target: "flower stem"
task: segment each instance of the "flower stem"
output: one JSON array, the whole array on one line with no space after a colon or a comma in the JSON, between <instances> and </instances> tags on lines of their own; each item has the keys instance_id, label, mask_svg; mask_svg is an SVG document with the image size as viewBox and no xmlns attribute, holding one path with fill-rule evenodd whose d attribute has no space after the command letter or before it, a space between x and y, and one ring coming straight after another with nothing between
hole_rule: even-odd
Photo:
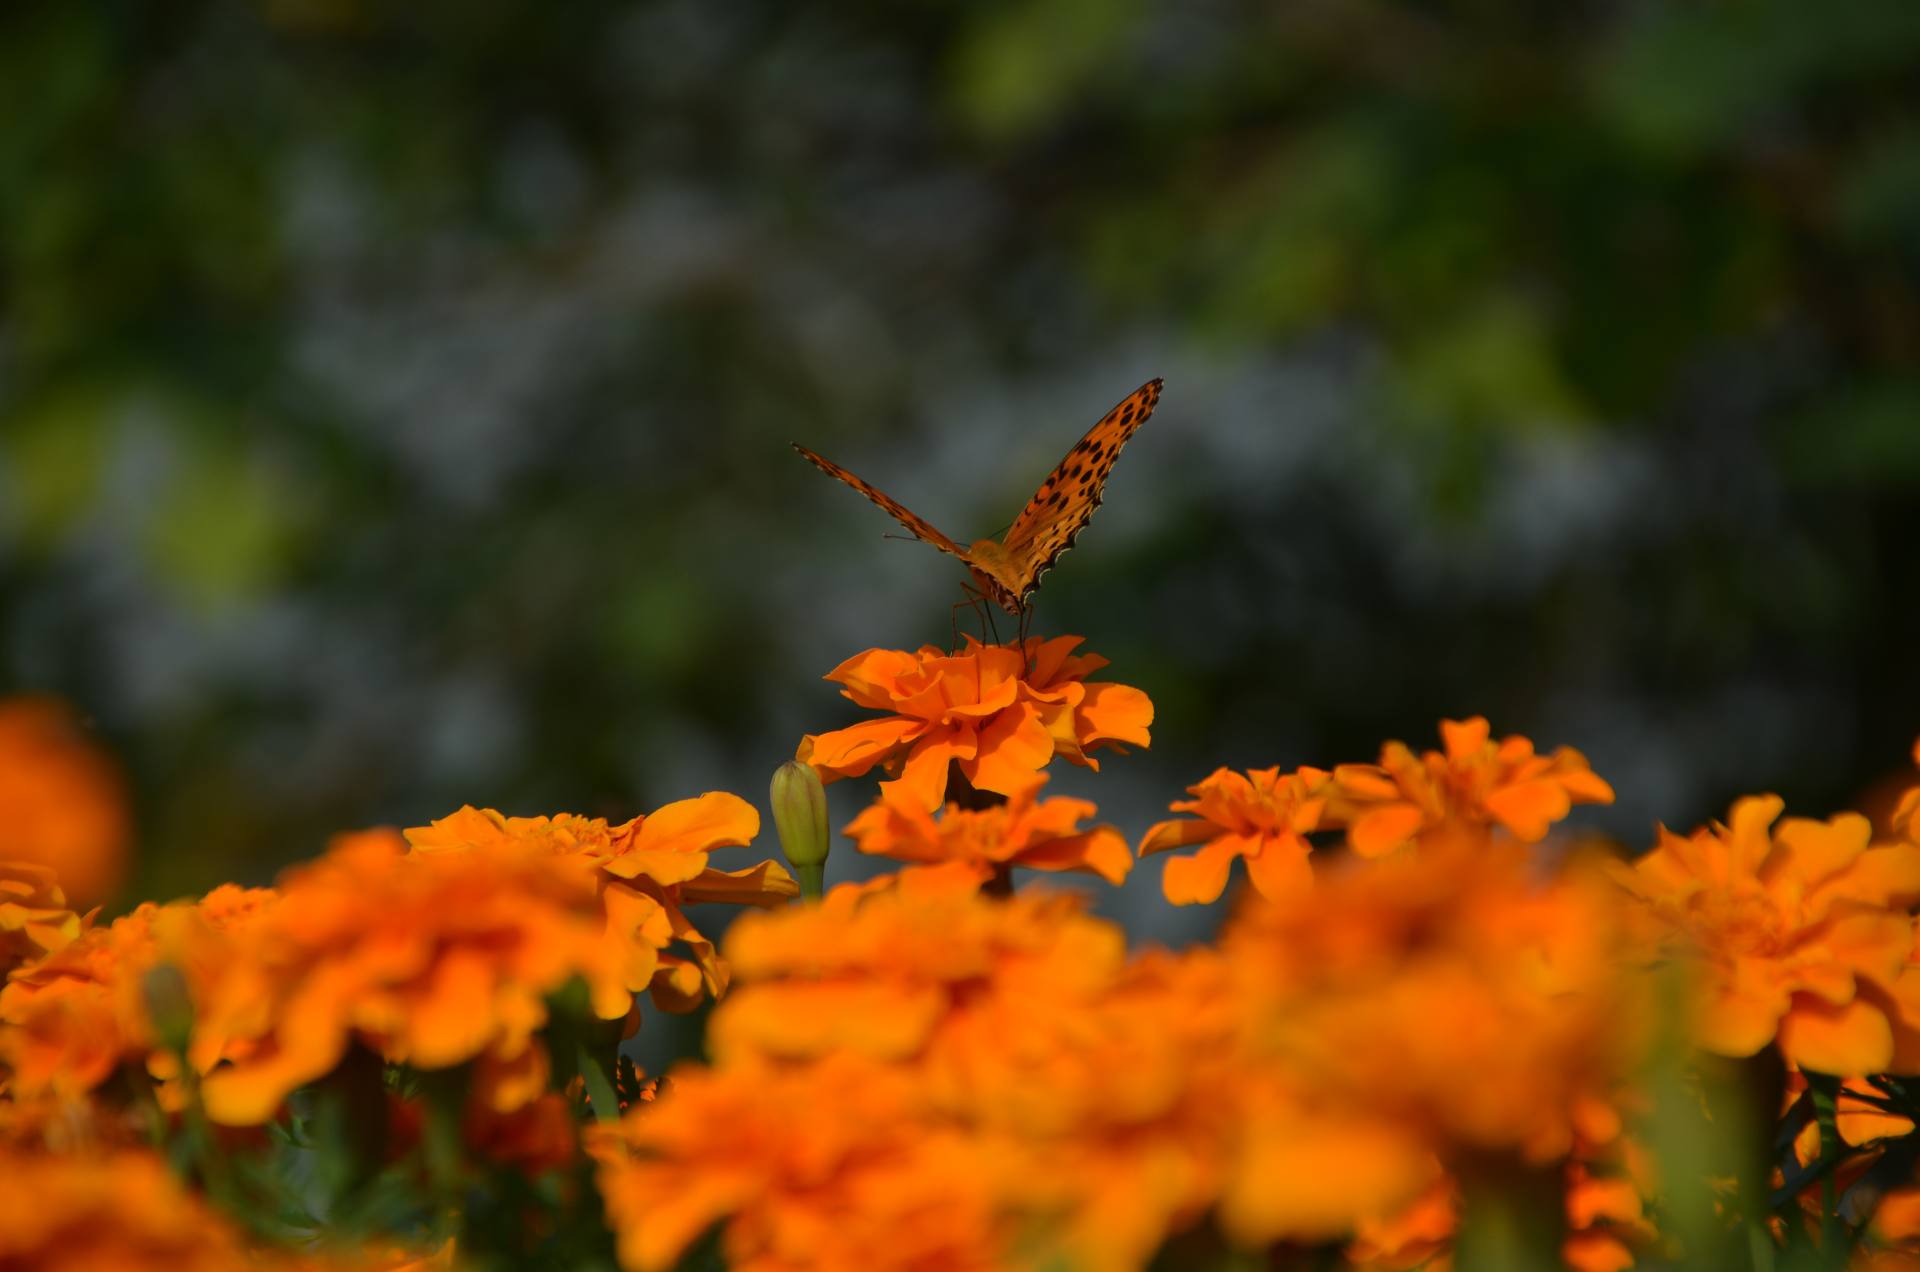
<instances>
[{"instance_id":1,"label":"flower stem","mask_svg":"<svg viewBox=\"0 0 1920 1272\"><path fill-rule=\"evenodd\" d=\"M1843 1246L1847 1238L1839 1215L1836 1177L1838 1157L1843 1150L1837 1131L1837 1104L1841 1080L1831 1075L1808 1072L1806 1076L1819 1130L1819 1164L1822 1169L1822 1201L1820 1227L1821 1260L1824 1266L1839 1268L1845 1265Z\"/></svg>"},{"instance_id":2,"label":"flower stem","mask_svg":"<svg viewBox=\"0 0 1920 1272\"><path fill-rule=\"evenodd\" d=\"M800 894L803 899L811 901L818 901L824 895L824 862L819 863L792 863L792 868L800 889Z\"/></svg>"},{"instance_id":3,"label":"flower stem","mask_svg":"<svg viewBox=\"0 0 1920 1272\"><path fill-rule=\"evenodd\" d=\"M1557 1166L1535 1167L1508 1156L1474 1156L1454 1164L1463 1194L1462 1221L1453 1264L1461 1272L1515 1272L1560 1266L1565 1226L1564 1186Z\"/></svg>"}]
</instances>

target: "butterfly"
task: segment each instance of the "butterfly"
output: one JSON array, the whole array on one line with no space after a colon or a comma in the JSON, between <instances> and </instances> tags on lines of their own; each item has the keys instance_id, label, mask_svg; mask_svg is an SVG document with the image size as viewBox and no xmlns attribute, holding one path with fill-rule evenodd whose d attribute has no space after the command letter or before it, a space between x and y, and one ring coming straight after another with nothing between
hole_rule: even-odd
<instances>
[{"instance_id":1,"label":"butterfly","mask_svg":"<svg viewBox=\"0 0 1920 1272\"><path fill-rule=\"evenodd\" d=\"M1102 502L1104 486L1122 448L1155 410L1163 384L1157 377L1135 390L1097 421L1046 478L1001 539L983 538L965 547L872 485L800 444L793 445L800 454L824 472L854 488L896 518L913 536L966 563L980 592L1014 616L1024 618L1043 575L1065 554Z\"/></svg>"}]
</instances>

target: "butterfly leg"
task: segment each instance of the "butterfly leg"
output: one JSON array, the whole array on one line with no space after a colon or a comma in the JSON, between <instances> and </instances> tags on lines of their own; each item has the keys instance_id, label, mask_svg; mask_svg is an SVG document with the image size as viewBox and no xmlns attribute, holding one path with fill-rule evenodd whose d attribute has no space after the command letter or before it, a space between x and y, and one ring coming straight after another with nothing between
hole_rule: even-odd
<instances>
[{"instance_id":1,"label":"butterfly leg","mask_svg":"<svg viewBox=\"0 0 1920 1272\"><path fill-rule=\"evenodd\" d=\"M1017 640L1020 648L1027 660L1027 670L1031 672L1032 664L1031 651L1027 648L1033 610L1031 603L1022 605L1019 611Z\"/></svg>"},{"instance_id":2,"label":"butterfly leg","mask_svg":"<svg viewBox=\"0 0 1920 1272\"><path fill-rule=\"evenodd\" d=\"M982 609L982 603L985 599L985 594L974 587L970 583L962 582L963 600L954 604L951 614L952 622L953 647L958 650L961 642L957 619L958 610L963 607L969 608L980 622L983 639L986 632L986 622Z\"/></svg>"}]
</instances>

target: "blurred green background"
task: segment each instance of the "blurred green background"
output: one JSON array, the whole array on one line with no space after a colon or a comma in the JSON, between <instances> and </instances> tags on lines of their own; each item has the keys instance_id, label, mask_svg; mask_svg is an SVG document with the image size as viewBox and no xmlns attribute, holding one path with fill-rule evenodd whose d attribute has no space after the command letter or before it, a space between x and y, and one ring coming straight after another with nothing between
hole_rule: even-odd
<instances>
[{"instance_id":1,"label":"blurred green background","mask_svg":"<svg viewBox=\"0 0 1920 1272\"><path fill-rule=\"evenodd\" d=\"M714 786L754 798L800 735L856 718L819 676L859 648L945 642L962 572L790 453L804 439L964 539L998 530L1090 421L1152 374L1168 380L1161 410L1118 465L1104 510L1042 592L1037 631L1081 634L1159 704L1153 751L1057 778L1134 835L1211 767L1368 760L1388 736L1426 745L1447 713L1584 749L1622 798L1588 819L1636 845L1766 788L1821 816L1904 767L1920 717L1920 13L1911 0L1552 4L1058 0L968 4L263 0L13 0L0 14L0 668L10 689L54 690L77 703L132 772L142 844L131 899L267 878L342 827L423 821L464 804L623 816ZM1166 935L1206 920L1158 909L1155 863L1112 905ZM871 787L835 787L837 825Z\"/></svg>"}]
</instances>

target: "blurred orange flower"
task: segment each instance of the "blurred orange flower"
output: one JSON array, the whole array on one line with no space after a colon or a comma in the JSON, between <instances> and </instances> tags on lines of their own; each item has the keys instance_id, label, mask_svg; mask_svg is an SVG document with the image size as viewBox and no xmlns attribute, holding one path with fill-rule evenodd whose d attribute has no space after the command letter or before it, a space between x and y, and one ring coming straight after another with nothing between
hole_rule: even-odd
<instances>
[{"instance_id":1,"label":"blurred orange flower","mask_svg":"<svg viewBox=\"0 0 1920 1272\"><path fill-rule=\"evenodd\" d=\"M1496 824L1524 842L1539 841L1552 823L1565 817L1574 803L1612 803L1612 786L1592 772L1584 756L1567 746L1548 756L1537 755L1529 739L1514 734L1495 744L1483 716L1441 723L1444 751L1416 755L1400 741L1385 744L1378 765L1345 764L1335 768L1325 824L1347 826L1349 845L1362 856L1380 856L1411 842L1428 842L1462 833L1478 836Z\"/></svg>"},{"instance_id":2,"label":"blurred orange flower","mask_svg":"<svg viewBox=\"0 0 1920 1272\"><path fill-rule=\"evenodd\" d=\"M432 1070L483 1057L504 1065L524 1064L549 1013L545 999L575 976L586 982L597 1015L618 1020L631 1006L617 953L607 942L592 870L587 860L534 852L513 844L410 856L395 833L345 836L320 860L285 872L279 904L231 934L236 950L200 992L200 1012L190 1054L206 1075L203 1088L208 1114L219 1123L252 1124L267 1120L291 1091L333 1069L354 1040L392 1060ZM498 1088L524 1100L538 1093L538 1078Z\"/></svg>"},{"instance_id":3,"label":"blurred orange flower","mask_svg":"<svg viewBox=\"0 0 1920 1272\"><path fill-rule=\"evenodd\" d=\"M666 1267L693 1237L721 1218L729 1261L758 1267L1140 1267L1176 1229L1201 1216L1217 1194L1236 1105L1222 1097L1237 1077L1224 969L1210 953L1152 954L1127 964L1120 929L1085 915L1079 898L1028 893L1000 902L963 892L840 887L817 906L741 918L727 942L740 983L715 1010L708 1035L715 1068L679 1070L668 1094L627 1116L612 1156L602 1143L603 1184L628 1268Z\"/></svg>"},{"instance_id":4,"label":"blurred orange flower","mask_svg":"<svg viewBox=\"0 0 1920 1272\"><path fill-rule=\"evenodd\" d=\"M1579 864L1560 878L1542 879L1517 845L1490 849L1420 854L1324 872L1311 893L1246 905L1221 940L1246 1020L1249 1074L1243 1144L1222 1208L1228 1232L1244 1241L1340 1236L1364 1218L1394 1214L1431 1183L1433 1158L1445 1165L1457 1153L1512 1153L1542 1163L1570 1150L1581 1102L1616 1085L1643 1040L1621 1023L1639 1018L1618 975L1618 899L1602 880Z\"/></svg>"},{"instance_id":5,"label":"blurred orange flower","mask_svg":"<svg viewBox=\"0 0 1920 1272\"><path fill-rule=\"evenodd\" d=\"M1650 954L1681 957L1698 972L1700 994L1693 1022L1699 1045L1718 1054L1748 1057L1775 1041L1790 1063L1812 1071L1846 1076L1887 1072L1920 1072L1920 1036L1911 1024L1916 977L1907 970L1915 939L1909 910L1920 898L1920 845L1903 842L1870 847L1871 827L1864 817L1849 812L1823 822L1791 817L1774 826L1784 802L1772 795L1743 798L1734 804L1727 824L1714 823L1683 838L1662 828L1658 845L1631 865L1615 864L1615 877L1640 903Z\"/></svg>"},{"instance_id":6,"label":"blurred orange flower","mask_svg":"<svg viewBox=\"0 0 1920 1272\"><path fill-rule=\"evenodd\" d=\"M106 1080L121 1064L142 1060L156 1046L141 993L141 978L160 959L152 924L161 907L148 903L109 925L92 928L51 956L16 970L0 992L0 1064L9 1074L16 1095L78 1098Z\"/></svg>"},{"instance_id":7,"label":"blurred orange flower","mask_svg":"<svg viewBox=\"0 0 1920 1272\"><path fill-rule=\"evenodd\" d=\"M685 917L683 905L710 901L772 907L798 895L798 886L784 866L771 860L737 871L720 871L707 864L713 850L747 845L759 832L759 814L748 802L726 792L712 792L668 805L620 824L569 814L522 818L467 806L429 826L408 829L404 835L420 854L513 846L537 853L580 858L597 868L608 943L622 955L626 988L635 993L651 991L657 1006L682 1012L725 990L728 971L712 945ZM686 948L690 958L669 952L676 941Z\"/></svg>"},{"instance_id":8,"label":"blurred orange flower","mask_svg":"<svg viewBox=\"0 0 1920 1272\"><path fill-rule=\"evenodd\" d=\"M1222 895L1234 858L1245 859L1250 880L1261 895L1276 899L1312 886L1307 833L1317 829L1325 806L1329 774L1309 767L1283 775L1277 767L1240 773L1223 767L1187 790L1196 798L1171 803L1171 810L1196 816L1159 822L1149 829L1140 846L1141 856L1197 843L1206 845L1196 854L1170 859L1164 868L1162 885L1165 898L1173 904L1210 903Z\"/></svg>"},{"instance_id":9,"label":"blurred orange flower","mask_svg":"<svg viewBox=\"0 0 1920 1272\"><path fill-rule=\"evenodd\" d=\"M1008 1266L1016 1233L996 1217L994 1199L1004 1173L991 1148L928 1123L921 1091L905 1070L844 1053L798 1069L683 1069L675 1074L670 1095L632 1111L616 1125L590 1128L587 1139L623 1268L638 1272L671 1268L691 1243L719 1222L724 1263L743 1272L784 1272L789 1269L918 1268L989 1269Z\"/></svg>"},{"instance_id":10,"label":"blurred orange flower","mask_svg":"<svg viewBox=\"0 0 1920 1272\"><path fill-rule=\"evenodd\" d=\"M19 1272L138 1272L264 1272L290 1263L248 1251L233 1228L183 1187L157 1154L128 1149L98 1157L25 1154L0 1148L0 1242L0 1266Z\"/></svg>"},{"instance_id":11,"label":"blurred orange flower","mask_svg":"<svg viewBox=\"0 0 1920 1272\"><path fill-rule=\"evenodd\" d=\"M1085 681L1085 677L1108 664L1104 657L1072 654L1081 637L1030 638L1023 647L987 646L969 638L964 650L952 655L928 645L915 652L872 649L847 660L825 678L843 684L842 695L861 706L888 713L882 718L802 739L794 758L813 765L827 782L863 774L882 764L927 810L938 809L945 799L950 763L956 763L972 786L1010 796L1056 755L1097 770L1098 762L1087 753L1101 745L1148 744L1153 706L1142 691L1118 683Z\"/></svg>"},{"instance_id":12,"label":"blurred orange flower","mask_svg":"<svg viewBox=\"0 0 1920 1272\"><path fill-rule=\"evenodd\" d=\"M1115 885L1123 882L1132 864L1132 855L1121 833L1107 824L1083 831L1078 823L1096 813L1093 802L1063 797L1036 799L1046 775L1039 773L1009 796L1008 803L970 812L950 803L938 817L926 810L914 792L897 784L884 785L879 798L845 828L861 851L927 867L944 867L957 886L971 890L991 879L999 869L1015 866L1044 871L1078 871L1096 874Z\"/></svg>"},{"instance_id":13,"label":"blurred orange flower","mask_svg":"<svg viewBox=\"0 0 1920 1272\"><path fill-rule=\"evenodd\" d=\"M72 712L62 703L51 698L23 697L0 700L0 860L33 862L53 869L66 895L82 909L108 899L124 873L131 823L123 783L111 760L88 740Z\"/></svg>"},{"instance_id":14,"label":"blurred orange flower","mask_svg":"<svg viewBox=\"0 0 1920 1272\"><path fill-rule=\"evenodd\" d=\"M1066 894L1023 893L999 904L962 891L868 890L841 884L816 905L742 916L727 934L727 953L736 975L755 984L718 1004L708 1026L709 1052L723 1065L751 1057L799 1060L845 1051L885 1060L904 1060L923 1054L956 1002L1003 978L1016 979L1037 994L1073 992L1075 987L1109 982L1125 961L1124 935L1116 926L1084 916L1082 900Z\"/></svg>"},{"instance_id":15,"label":"blurred orange flower","mask_svg":"<svg viewBox=\"0 0 1920 1272\"><path fill-rule=\"evenodd\" d=\"M166 1082L178 1076L178 1057L166 1051L149 1014L147 975L164 962L178 965L191 984L229 966L228 932L271 907L277 895L270 889L249 889L224 884L197 902L147 903L109 925L87 929L72 942L38 962L18 968L0 991L0 1067L10 1071L13 1091L21 1096L75 1099L102 1083L124 1064L141 1064L152 1077ZM178 1093L163 1087L162 1103L171 1106Z\"/></svg>"},{"instance_id":16,"label":"blurred orange flower","mask_svg":"<svg viewBox=\"0 0 1920 1272\"><path fill-rule=\"evenodd\" d=\"M0 861L0 983L13 968L64 948L82 933L82 919L70 909L52 868L30 862Z\"/></svg>"}]
</instances>

